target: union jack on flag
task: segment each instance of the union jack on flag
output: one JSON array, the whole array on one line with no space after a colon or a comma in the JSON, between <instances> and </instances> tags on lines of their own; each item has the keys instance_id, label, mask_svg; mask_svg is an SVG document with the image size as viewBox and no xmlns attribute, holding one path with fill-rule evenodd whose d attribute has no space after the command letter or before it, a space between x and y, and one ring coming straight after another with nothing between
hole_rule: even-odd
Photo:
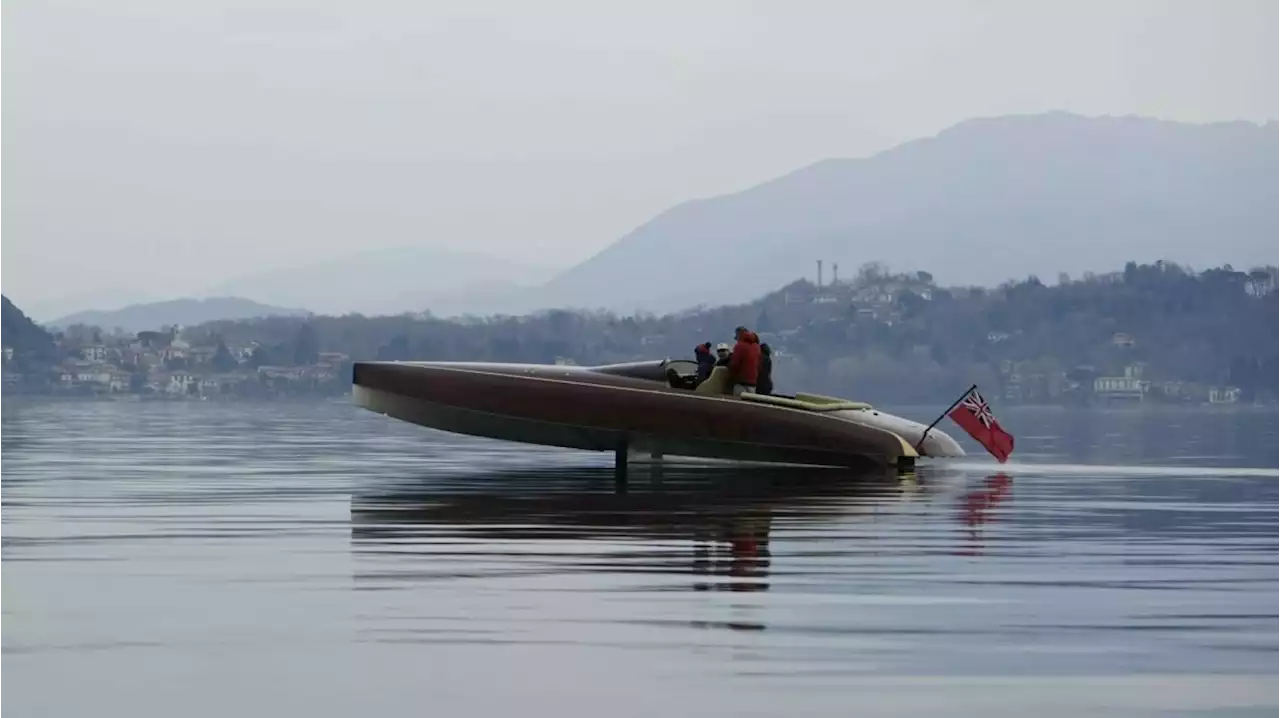
<instances>
[{"instance_id":1,"label":"union jack on flag","mask_svg":"<svg viewBox=\"0 0 1280 718\"><path fill-rule=\"evenodd\" d=\"M962 402L961 406L969 410L985 427L989 429L995 421L994 417L985 401L977 391L973 389L965 398Z\"/></svg>"}]
</instances>

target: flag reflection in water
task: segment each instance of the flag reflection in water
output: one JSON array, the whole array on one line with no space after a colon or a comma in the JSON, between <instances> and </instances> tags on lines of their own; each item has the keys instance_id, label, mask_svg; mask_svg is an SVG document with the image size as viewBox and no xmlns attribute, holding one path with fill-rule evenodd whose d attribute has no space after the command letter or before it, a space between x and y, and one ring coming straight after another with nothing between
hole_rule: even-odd
<instances>
[{"instance_id":1,"label":"flag reflection in water","mask_svg":"<svg viewBox=\"0 0 1280 718\"><path fill-rule=\"evenodd\" d=\"M956 552L960 555L979 555L983 552L984 544L982 526L995 518L995 509L1010 495L1012 488L1012 479L1002 472L985 478L982 485L965 493L961 500L960 519L968 528L968 545Z\"/></svg>"},{"instance_id":2,"label":"flag reflection in water","mask_svg":"<svg viewBox=\"0 0 1280 718\"><path fill-rule=\"evenodd\" d=\"M728 576L728 581L696 581L692 587L697 591L725 590L746 592L769 590L768 580L771 557L769 546L770 517L766 515L737 518L710 530L699 532L694 539L693 574L705 576Z\"/></svg>"}]
</instances>

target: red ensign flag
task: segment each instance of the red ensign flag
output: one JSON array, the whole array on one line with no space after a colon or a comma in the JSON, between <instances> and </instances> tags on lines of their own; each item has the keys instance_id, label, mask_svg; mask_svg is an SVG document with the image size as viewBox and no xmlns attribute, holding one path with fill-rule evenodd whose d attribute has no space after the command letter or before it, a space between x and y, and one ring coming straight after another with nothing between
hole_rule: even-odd
<instances>
[{"instance_id":1,"label":"red ensign flag","mask_svg":"<svg viewBox=\"0 0 1280 718\"><path fill-rule=\"evenodd\" d=\"M1014 450L1014 437L1001 428L985 401L975 388L971 390L949 414L950 418L966 431L1000 462L1004 463Z\"/></svg>"}]
</instances>

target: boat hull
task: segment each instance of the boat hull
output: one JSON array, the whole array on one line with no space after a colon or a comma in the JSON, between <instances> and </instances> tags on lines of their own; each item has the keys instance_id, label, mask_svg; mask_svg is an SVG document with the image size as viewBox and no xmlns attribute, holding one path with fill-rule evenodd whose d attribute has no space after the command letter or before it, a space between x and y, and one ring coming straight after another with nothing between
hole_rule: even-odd
<instances>
[{"instance_id":1,"label":"boat hull","mask_svg":"<svg viewBox=\"0 0 1280 718\"><path fill-rule=\"evenodd\" d=\"M809 465L862 467L872 464L890 464L918 456L911 443L892 430L840 418L837 412L816 413L744 401L728 396L709 396L667 387L650 379L573 367L382 362L361 362L355 366L353 396L359 406L408 422L450 432L524 443L594 451L628 450L663 455Z\"/></svg>"}]
</instances>

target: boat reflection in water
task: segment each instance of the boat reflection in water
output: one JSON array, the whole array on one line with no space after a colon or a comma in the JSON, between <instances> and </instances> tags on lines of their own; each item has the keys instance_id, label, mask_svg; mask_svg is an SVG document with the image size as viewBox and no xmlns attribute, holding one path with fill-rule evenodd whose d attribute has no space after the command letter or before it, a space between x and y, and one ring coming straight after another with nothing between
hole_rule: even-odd
<instances>
[{"instance_id":1,"label":"boat reflection in water","mask_svg":"<svg viewBox=\"0 0 1280 718\"><path fill-rule=\"evenodd\" d=\"M477 579L614 574L629 590L758 592L768 590L774 562L770 540L783 530L815 538L826 527L871 521L903 501L945 485L963 484L963 474L943 467L925 467L904 478L893 473L855 474L843 469L759 467L712 467L654 464L647 473L636 470L627 486L616 486L610 468L552 468L418 477L366 487L351 499L352 548L357 558L356 588L385 589L447 579Z\"/></svg>"}]
</instances>

